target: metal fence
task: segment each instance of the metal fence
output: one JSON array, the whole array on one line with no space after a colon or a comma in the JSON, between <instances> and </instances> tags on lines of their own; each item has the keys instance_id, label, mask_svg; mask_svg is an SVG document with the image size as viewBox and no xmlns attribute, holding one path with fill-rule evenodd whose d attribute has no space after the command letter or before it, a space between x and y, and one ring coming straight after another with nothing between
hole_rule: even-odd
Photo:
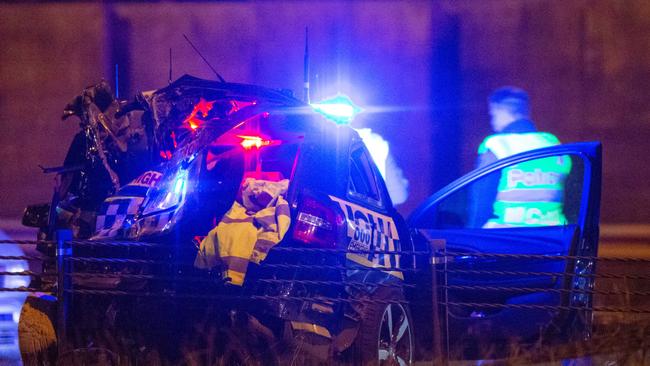
<instances>
[{"instance_id":1,"label":"metal fence","mask_svg":"<svg viewBox=\"0 0 650 366\"><path fill-rule=\"evenodd\" d=\"M318 298L331 303L397 302L414 307L427 305L431 312L431 349L437 363L444 363L450 354L450 338L449 317L456 310L465 308L486 311L498 309L543 310L552 312L579 311L595 314L596 318L617 315L616 322L606 322L601 333L605 334L615 327L630 322L643 329L634 343L617 333L617 342L627 342L633 349L648 347L643 339L650 336L650 259L637 258L599 257L489 253L471 253L472 260L481 261L507 260L516 263L520 261L554 261L572 264L569 271L508 270L457 265L459 258L466 258L469 254L448 251L438 243L426 251L366 251L288 247L274 247L271 251L299 254L326 254L376 256L380 255L399 256L408 266L397 268L386 266L379 268L353 267L358 271L401 271L407 279L421 275L429 280L382 283L378 286L398 287L407 291L426 293L428 298L419 297L391 300L340 296ZM66 319L69 309L65 306L71 295L129 296L174 298L179 300L195 298L208 299L308 301L315 300L311 297L261 294L224 294L192 293L167 289L163 291L78 288L73 285L75 278L99 278L134 279L150 281L178 281L196 284L213 283L219 279L203 277L177 276L172 270L166 274L141 272L135 273L112 271L111 266L129 265L142 266L167 266L173 270L191 264L178 262L174 259L146 258L146 251L169 247L162 244L138 242L74 240L69 231L59 231L55 241L24 241L0 240L0 253L3 244L18 244L24 246L39 246L52 252L53 256L13 255L0 255L0 262L25 261L40 263L45 260L56 261L55 271L41 272L33 269L18 272L0 271L0 276L29 276L35 286L15 288L0 287L0 292L52 292L59 299L57 337L65 340L67 325ZM279 285L290 283L305 286L368 286L364 281L326 280L318 278L318 271L350 271L351 267L343 265L280 263L261 264L268 268L308 271L315 273L313 277L298 279L259 278L258 282ZM506 293L527 294L554 293L564 300L556 304L490 302L461 300L474 297L462 294L502 294ZM562 286L535 287L485 284L475 285L460 284L453 280L464 276L506 279L517 279L534 277L556 279ZM73 248L111 248L122 251L120 256L73 255ZM597 333L581 346L577 353L588 354L603 351L602 345L608 343ZM79 270L79 264L92 265L104 270ZM129 255L130 250L141 250L139 257ZM43 283L57 283L52 287L43 287ZM491 296L477 296L484 299Z\"/></svg>"}]
</instances>

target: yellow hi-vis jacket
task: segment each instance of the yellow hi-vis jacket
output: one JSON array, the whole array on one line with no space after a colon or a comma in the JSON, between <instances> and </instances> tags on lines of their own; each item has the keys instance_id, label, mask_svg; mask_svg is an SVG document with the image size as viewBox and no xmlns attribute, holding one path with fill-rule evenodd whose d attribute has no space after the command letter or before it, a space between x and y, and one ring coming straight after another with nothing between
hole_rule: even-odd
<instances>
[{"instance_id":1,"label":"yellow hi-vis jacket","mask_svg":"<svg viewBox=\"0 0 650 366\"><path fill-rule=\"evenodd\" d=\"M267 207L255 212L248 209L236 201L217 226L209 232L202 242L194 264L196 268L211 269L220 263L224 268L225 276L230 279L231 284L242 286L249 262L258 264L265 259L270 249L282 240L287 231L290 224L290 214L288 202L281 196L276 196Z\"/></svg>"}]
</instances>

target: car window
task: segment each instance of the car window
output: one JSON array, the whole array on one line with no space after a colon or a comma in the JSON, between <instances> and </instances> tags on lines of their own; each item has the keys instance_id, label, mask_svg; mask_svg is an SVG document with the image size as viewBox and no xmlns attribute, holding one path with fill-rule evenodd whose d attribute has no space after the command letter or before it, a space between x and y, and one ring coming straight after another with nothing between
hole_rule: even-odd
<instances>
[{"instance_id":1,"label":"car window","mask_svg":"<svg viewBox=\"0 0 650 366\"><path fill-rule=\"evenodd\" d=\"M579 219L583 187L585 183L584 172L584 163L581 157L574 155L561 155L531 160L507 166L480 177L462 186L440 201L424 217L419 227L437 229L454 229L473 228L496 229L501 228L559 226L576 224Z\"/></svg>"},{"instance_id":2,"label":"car window","mask_svg":"<svg viewBox=\"0 0 650 366\"><path fill-rule=\"evenodd\" d=\"M382 202L379 188L377 182L377 178L368 153L362 145L352 149L350 156L350 173L348 187L349 194L354 198L363 200L371 203L377 206L381 206Z\"/></svg>"}]
</instances>

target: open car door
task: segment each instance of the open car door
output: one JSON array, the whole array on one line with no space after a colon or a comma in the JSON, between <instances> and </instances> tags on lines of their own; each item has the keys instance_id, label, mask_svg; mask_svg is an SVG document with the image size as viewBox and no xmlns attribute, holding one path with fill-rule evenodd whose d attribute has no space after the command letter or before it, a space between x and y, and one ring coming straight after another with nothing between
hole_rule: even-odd
<instances>
[{"instance_id":1,"label":"open car door","mask_svg":"<svg viewBox=\"0 0 650 366\"><path fill-rule=\"evenodd\" d=\"M447 299L450 337L470 336L493 340L502 339L534 340L552 330L564 336L577 334L584 336L590 333L593 277L586 276L594 271L594 261L566 257L597 255L601 173L601 144L596 142L563 145L530 151L503 159L460 178L425 201L409 218L409 225L415 232L416 244L424 250L433 243L438 243L438 255L445 255L441 265L445 270L439 291L441 300Z\"/></svg>"}]
</instances>

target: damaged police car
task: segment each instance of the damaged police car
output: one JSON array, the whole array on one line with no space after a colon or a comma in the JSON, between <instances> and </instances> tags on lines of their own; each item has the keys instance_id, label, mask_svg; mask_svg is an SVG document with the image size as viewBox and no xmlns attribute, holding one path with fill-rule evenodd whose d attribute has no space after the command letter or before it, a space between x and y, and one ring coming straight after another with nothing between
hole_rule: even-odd
<instances>
[{"instance_id":1,"label":"damaged police car","mask_svg":"<svg viewBox=\"0 0 650 366\"><path fill-rule=\"evenodd\" d=\"M148 363L155 357L174 363L203 364L252 364L301 363L409 364L426 355L432 333L432 291L444 290L431 282L431 255L439 256L440 242L451 255L443 257L458 274L450 274L447 285L477 284L500 287L541 287L541 292L526 296L507 290L470 295L449 291L449 302L562 305L590 308L590 297L574 295L570 289L587 289L594 281L574 281L562 276L481 276L466 274L469 269L531 269L585 274L593 270L593 263L563 260L532 260L524 262L479 257L479 252L593 256L597 246L600 155L599 144L566 145L513 156L468 175L429 199L410 217L408 225L394 207L380 172L358 133L349 127L330 123L306 104L280 91L247 85L210 81L184 76L164 88L142 94L128 104L120 105L107 96L105 85L83 93L79 107L86 147L65 160L80 162L78 170L66 163L59 171L65 184L58 186L53 204L28 208L24 222L41 227L42 237L51 237L56 229L69 227L89 245L73 246L72 296L57 300L59 308L66 300L65 339L24 340L22 350L25 361L53 357L55 343L72 352L57 355L60 359L98 352L123 364ZM548 158L571 159L573 169L566 179L565 222L562 226L484 228L475 212L491 212L491 207L472 207L472 196L485 176L500 175L504 169ZM530 316L523 309L451 308L450 327L465 335L468 329L489 328L496 337L532 338L541 329L589 329L590 312L541 310ZM51 309L53 304L32 296L27 302L31 309ZM100 188L89 193L91 179L101 180ZM26 317L24 326L42 326ZM521 316L531 320L526 326L518 326ZM53 247L41 247L45 253L53 254ZM123 122L125 116L139 122Z\"/></svg>"}]
</instances>

